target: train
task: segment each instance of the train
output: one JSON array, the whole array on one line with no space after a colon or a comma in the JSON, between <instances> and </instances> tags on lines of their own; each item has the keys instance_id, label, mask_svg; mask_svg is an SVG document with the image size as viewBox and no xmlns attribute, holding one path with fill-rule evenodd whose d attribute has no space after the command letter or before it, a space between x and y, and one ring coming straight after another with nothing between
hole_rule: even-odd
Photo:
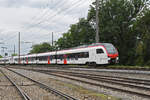
<instances>
[{"instance_id":1,"label":"train","mask_svg":"<svg viewBox=\"0 0 150 100\"><path fill-rule=\"evenodd\" d=\"M0 58L0 64L21 64L25 65L32 64L65 64L76 64L83 65L81 64L94 65L101 65L114 64L119 63L119 55L117 50L114 46L113 44L109 43L93 43L95 44L85 45L84 45L68 49L62 50L58 50L50 52L43 53L31 54L18 56L14 56L10 57Z\"/></svg>"}]
</instances>

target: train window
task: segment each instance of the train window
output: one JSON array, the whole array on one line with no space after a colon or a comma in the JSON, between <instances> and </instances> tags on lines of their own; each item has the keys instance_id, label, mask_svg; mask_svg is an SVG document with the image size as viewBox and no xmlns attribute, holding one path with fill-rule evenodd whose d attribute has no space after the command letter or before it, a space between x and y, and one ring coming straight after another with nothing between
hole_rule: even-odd
<instances>
[{"instance_id":1,"label":"train window","mask_svg":"<svg viewBox=\"0 0 150 100\"><path fill-rule=\"evenodd\" d=\"M84 58L89 58L89 52L84 52Z\"/></svg>"},{"instance_id":2,"label":"train window","mask_svg":"<svg viewBox=\"0 0 150 100\"><path fill-rule=\"evenodd\" d=\"M57 55L57 59L60 59L62 61L64 59L63 55Z\"/></svg>"},{"instance_id":3,"label":"train window","mask_svg":"<svg viewBox=\"0 0 150 100\"><path fill-rule=\"evenodd\" d=\"M49 57L52 62L53 57L51 56L49 56Z\"/></svg>"},{"instance_id":4,"label":"train window","mask_svg":"<svg viewBox=\"0 0 150 100\"><path fill-rule=\"evenodd\" d=\"M47 61L48 60L48 56L43 56L43 61Z\"/></svg>"},{"instance_id":5,"label":"train window","mask_svg":"<svg viewBox=\"0 0 150 100\"><path fill-rule=\"evenodd\" d=\"M75 60L78 60L78 55L75 55Z\"/></svg>"},{"instance_id":6,"label":"train window","mask_svg":"<svg viewBox=\"0 0 150 100\"><path fill-rule=\"evenodd\" d=\"M48 56L40 56L42 57L38 57L39 61L47 61L48 60Z\"/></svg>"},{"instance_id":7,"label":"train window","mask_svg":"<svg viewBox=\"0 0 150 100\"><path fill-rule=\"evenodd\" d=\"M55 55L52 56L53 59L57 59L57 56Z\"/></svg>"},{"instance_id":8,"label":"train window","mask_svg":"<svg viewBox=\"0 0 150 100\"><path fill-rule=\"evenodd\" d=\"M99 54L103 53L105 52L101 49L96 49L96 53Z\"/></svg>"}]
</instances>

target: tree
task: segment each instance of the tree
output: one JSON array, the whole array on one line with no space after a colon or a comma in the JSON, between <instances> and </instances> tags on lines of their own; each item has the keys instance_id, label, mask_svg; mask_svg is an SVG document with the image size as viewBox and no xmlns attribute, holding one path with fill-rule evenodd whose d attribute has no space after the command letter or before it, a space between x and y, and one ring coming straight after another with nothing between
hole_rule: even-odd
<instances>
[{"instance_id":1,"label":"tree","mask_svg":"<svg viewBox=\"0 0 150 100\"><path fill-rule=\"evenodd\" d=\"M121 64L133 64L134 59L135 55L135 48L136 44L135 42L137 39L138 33L132 30L133 25L136 21L136 20L144 11L144 9L142 9L146 6L146 2L149 0L110 0L101 0L99 5L100 7L99 12L99 17L100 21L99 25L100 29L100 37L99 37L101 42L108 42L112 43L118 48L120 56L120 60ZM94 28L95 26L95 4L94 2L88 14L88 20Z\"/></svg>"},{"instance_id":2,"label":"tree","mask_svg":"<svg viewBox=\"0 0 150 100\"><path fill-rule=\"evenodd\" d=\"M94 42L95 40L95 30L91 27L90 23L86 20L87 19L81 18L77 24L74 24L70 26L70 30L66 33L65 33L62 35L64 36L59 39L58 40L56 43L60 49L62 49L74 47L85 44L89 44Z\"/></svg>"},{"instance_id":3,"label":"tree","mask_svg":"<svg viewBox=\"0 0 150 100\"><path fill-rule=\"evenodd\" d=\"M32 50L31 49L30 54L36 53L40 53L52 51L54 50L54 46L53 48L50 44L46 43L42 43L42 44L33 45Z\"/></svg>"},{"instance_id":4,"label":"tree","mask_svg":"<svg viewBox=\"0 0 150 100\"><path fill-rule=\"evenodd\" d=\"M150 12L149 10L145 12L144 15L145 16L141 16L134 25L134 30L139 33L138 36L138 38L136 50L136 58L137 58L136 62L140 65L146 65L144 64L149 65L150 65Z\"/></svg>"},{"instance_id":5,"label":"tree","mask_svg":"<svg viewBox=\"0 0 150 100\"><path fill-rule=\"evenodd\" d=\"M17 56L17 54L12 54L12 56Z\"/></svg>"},{"instance_id":6,"label":"tree","mask_svg":"<svg viewBox=\"0 0 150 100\"><path fill-rule=\"evenodd\" d=\"M0 54L0 58L4 58L1 56Z\"/></svg>"}]
</instances>

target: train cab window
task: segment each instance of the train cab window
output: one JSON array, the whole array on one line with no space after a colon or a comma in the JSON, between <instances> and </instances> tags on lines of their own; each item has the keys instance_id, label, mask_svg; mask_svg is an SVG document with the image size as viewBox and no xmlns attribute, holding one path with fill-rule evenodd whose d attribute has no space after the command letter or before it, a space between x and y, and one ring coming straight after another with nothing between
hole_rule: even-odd
<instances>
[{"instance_id":1,"label":"train cab window","mask_svg":"<svg viewBox=\"0 0 150 100\"><path fill-rule=\"evenodd\" d=\"M101 49L96 49L96 53L99 54L103 53L105 52Z\"/></svg>"},{"instance_id":2,"label":"train cab window","mask_svg":"<svg viewBox=\"0 0 150 100\"><path fill-rule=\"evenodd\" d=\"M84 58L89 58L89 52L84 52Z\"/></svg>"}]
</instances>

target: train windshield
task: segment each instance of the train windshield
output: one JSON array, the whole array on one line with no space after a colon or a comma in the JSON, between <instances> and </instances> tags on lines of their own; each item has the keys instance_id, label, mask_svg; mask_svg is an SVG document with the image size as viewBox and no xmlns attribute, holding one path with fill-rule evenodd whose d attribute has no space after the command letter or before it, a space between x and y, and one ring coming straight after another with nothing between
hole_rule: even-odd
<instances>
[{"instance_id":1,"label":"train windshield","mask_svg":"<svg viewBox=\"0 0 150 100\"><path fill-rule=\"evenodd\" d=\"M118 53L116 49L113 45L108 43L105 43L103 44L109 54L114 54Z\"/></svg>"}]
</instances>

